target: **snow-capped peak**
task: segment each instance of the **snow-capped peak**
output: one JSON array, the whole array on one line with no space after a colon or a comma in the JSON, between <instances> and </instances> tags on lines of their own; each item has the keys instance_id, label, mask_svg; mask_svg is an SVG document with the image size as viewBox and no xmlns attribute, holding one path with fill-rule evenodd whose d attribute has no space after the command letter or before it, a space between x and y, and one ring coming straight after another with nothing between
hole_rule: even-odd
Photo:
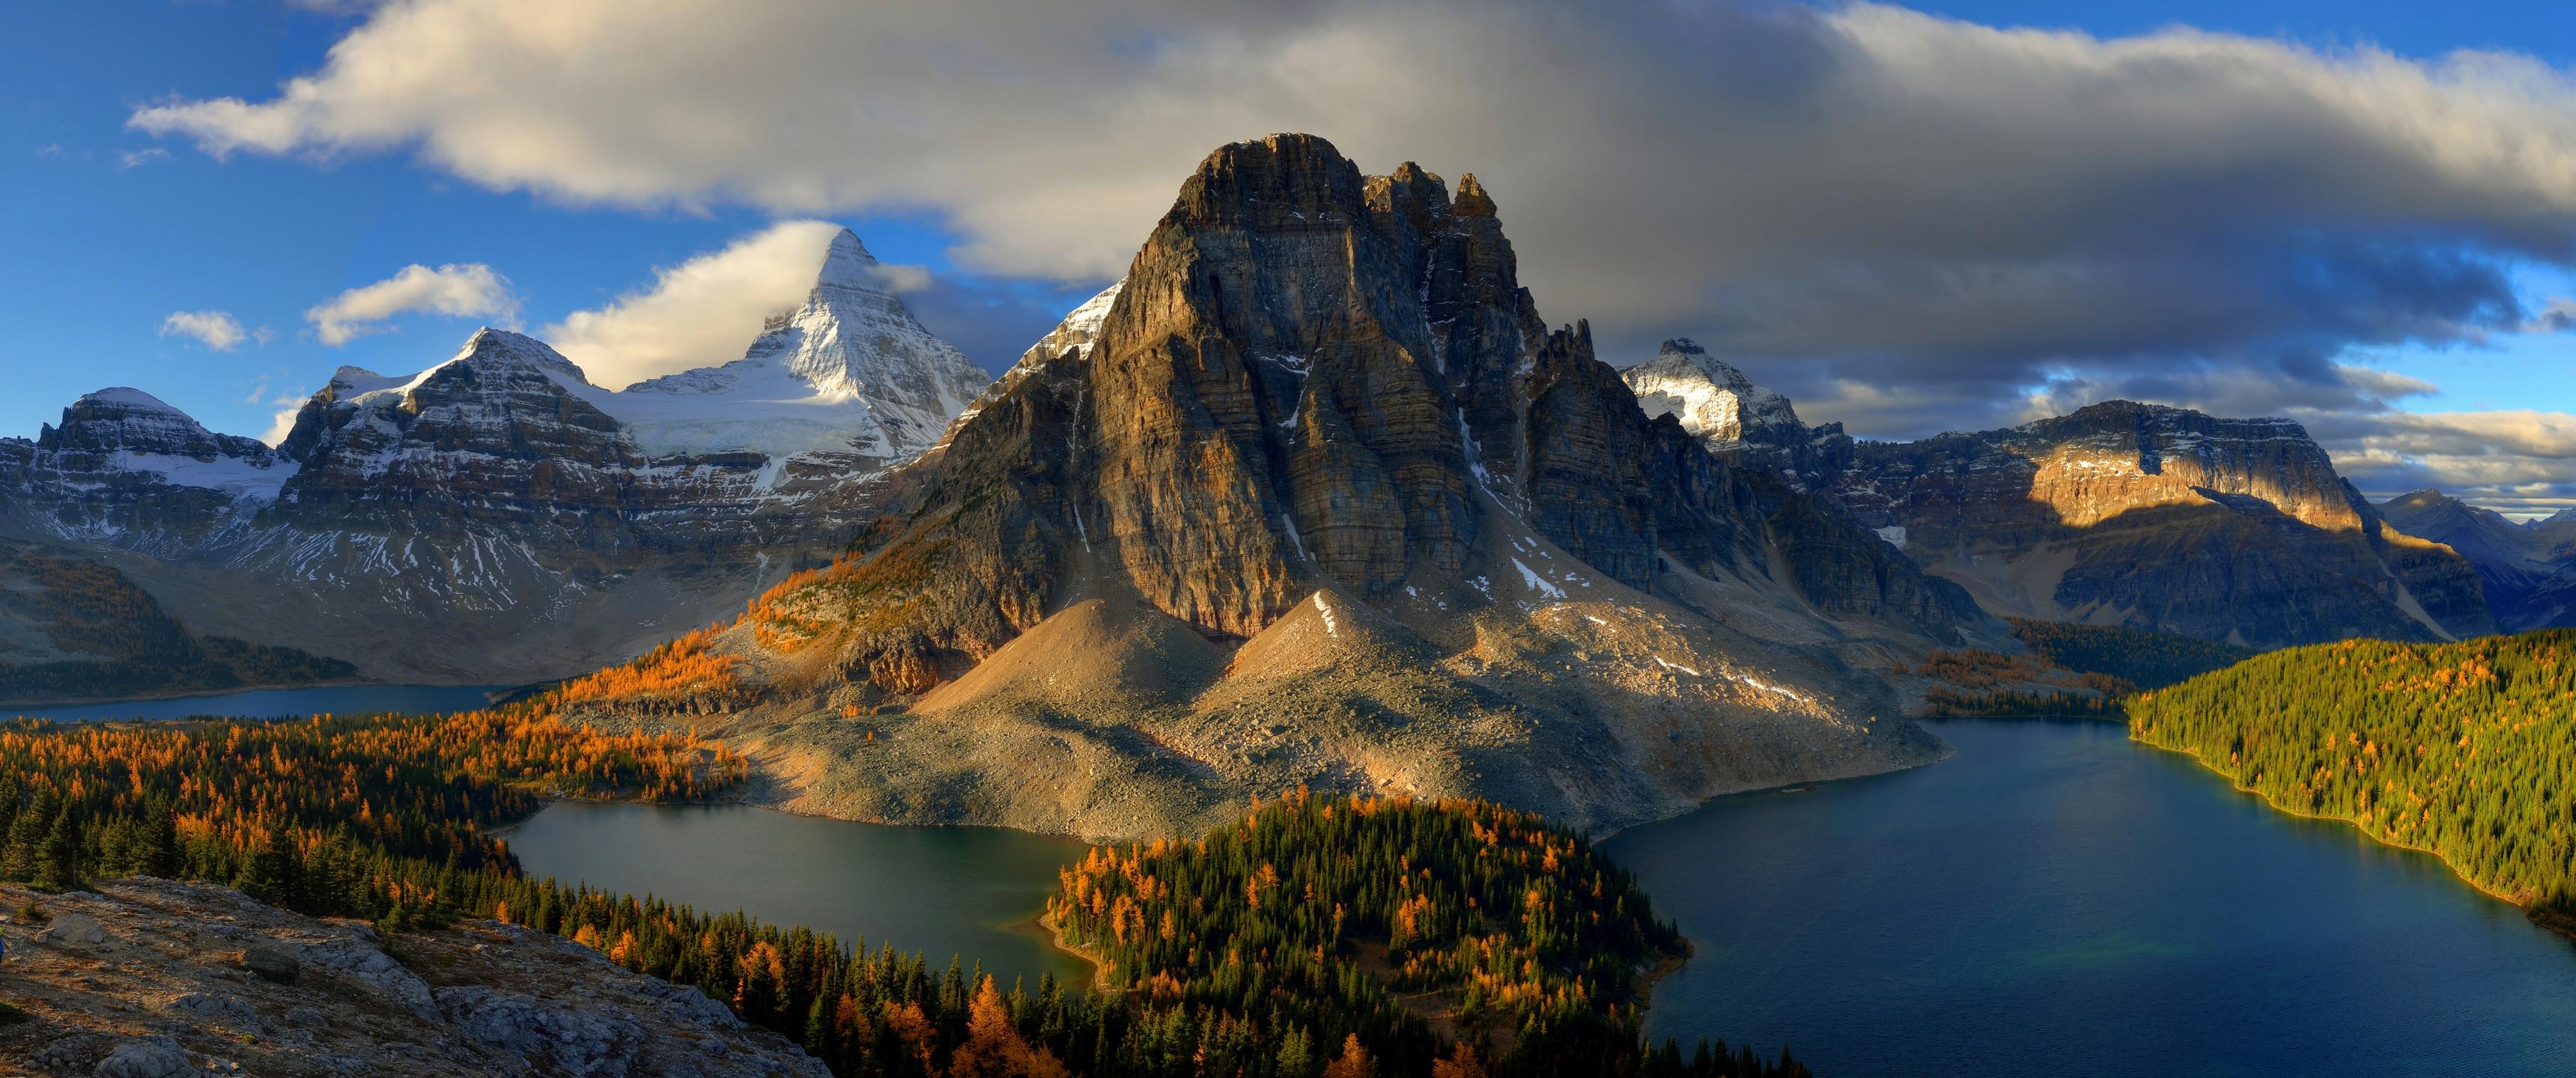
<instances>
[{"instance_id":1,"label":"snow-capped peak","mask_svg":"<svg viewBox=\"0 0 2576 1078\"><path fill-rule=\"evenodd\" d=\"M1740 371L1710 355L1704 348L1686 337L1666 341L1655 358L1620 372L1649 416L1676 414L1685 429L1717 448L1748 439L1784 443L1805 431L1787 398L1752 382Z\"/></svg>"},{"instance_id":2,"label":"snow-capped peak","mask_svg":"<svg viewBox=\"0 0 2576 1078\"><path fill-rule=\"evenodd\" d=\"M148 393L135 388L118 386L105 388L80 396L79 402L111 405L170 413L185 416L183 412Z\"/></svg>"}]
</instances>

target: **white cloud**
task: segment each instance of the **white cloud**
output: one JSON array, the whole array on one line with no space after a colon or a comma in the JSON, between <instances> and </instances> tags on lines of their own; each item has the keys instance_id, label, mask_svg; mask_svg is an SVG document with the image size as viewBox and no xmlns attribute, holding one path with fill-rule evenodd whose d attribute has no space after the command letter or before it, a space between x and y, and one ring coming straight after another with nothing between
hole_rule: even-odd
<instances>
[{"instance_id":1,"label":"white cloud","mask_svg":"<svg viewBox=\"0 0 2576 1078\"><path fill-rule=\"evenodd\" d=\"M436 270L417 264L407 266L389 279L346 291L304 313L325 345L339 346L361 336L385 330L384 321L408 312L430 312L449 316L490 318L506 326L516 324L518 305L506 279L482 263L441 265Z\"/></svg>"},{"instance_id":2,"label":"white cloud","mask_svg":"<svg viewBox=\"0 0 2576 1078\"><path fill-rule=\"evenodd\" d=\"M132 169L159 159L166 159L169 155L167 150L160 147L151 147L133 151L121 151L117 153L117 168L121 171Z\"/></svg>"},{"instance_id":3,"label":"white cloud","mask_svg":"<svg viewBox=\"0 0 2576 1078\"><path fill-rule=\"evenodd\" d=\"M622 387L642 379L738 359L767 314L798 305L812 288L838 225L816 220L791 220L741 238L721 250L693 257L675 266L657 269L650 287L625 293L601 308L573 312L538 334L579 365L596 385Z\"/></svg>"},{"instance_id":4,"label":"white cloud","mask_svg":"<svg viewBox=\"0 0 2576 1078\"><path fill-rule=\"evenodd\" d=\"M301 409L302 400L298 399L294 404L280 408L272 413L272 421L268 429L259 436L259 440L273 447L280 445L291 432Z\"/></svg>"},{"instance_id":5,"label":"white cloud","mask_svg":"<svg viewBox=\"0 0 2576 1078\"><path fill-rule=\"evenodd\" d=\"M1473 169L1495 196L1544 315L1590 319L1612 361L1644 359L1661 336L1688 334L1770 373L1816 420L1849 419L1865 434L1953 424L2009 421L2024 401L2101 393L2190 402L2227 412L2378 418L2417 390L2345 361L2356 347L2465 342L2576 316L2524 310L2509 273L2520 262L2566 265L2576 224L2576 75L2523 55L2479 51L2420 58L2176 28L2127 38L1987 27L1886 6L1620 0L1574 10L1543 0L1290 0L1253 6L1122 0L884 2L414 0L378 8L311 71L264 98L177 101L138 110L129 123L220 155L403 152L477 184L579 202L686 210L733 203L789 215L927 210L960 237L956 258L969 270L1095 281L1118 276L1192 164L1217 144L1287 129L1319 132L1372 172L1412 158L1445 175ZM657 349L655 326L677 326L685 276L564 322L600 362L646 372L721 357L712 338ZM2337 450L2409 458L2393 443L2345 442Z\"/></svg>"},{"instance_id":6,"label":"white cloud","mask_svg":"<svg viewBox=\"0 0 2576 1078\"><path fill-rule=\"evenodd\" d=\"M231 314L218 310L202 310L193 312L181 311L168 314L158 332L164 336L176 335L192 338L211 350L230 351L252 336Z\"/></svg>"}]
</instances>

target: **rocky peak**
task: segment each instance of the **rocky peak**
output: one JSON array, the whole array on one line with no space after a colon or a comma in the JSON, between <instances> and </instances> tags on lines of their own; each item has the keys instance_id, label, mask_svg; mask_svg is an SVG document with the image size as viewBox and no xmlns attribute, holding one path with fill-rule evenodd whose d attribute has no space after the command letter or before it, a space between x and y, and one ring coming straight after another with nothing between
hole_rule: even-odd
<instances>
[{"instance_id":1,"label":"rocky peak","mask_svg":"<svg viewBox=\"0 0 2576 1078\"><path fill-rule=\"evenodd\" d=\"M1321 588L1379 605L1443 598L1469 609L1488 602L1492 580L1542 579L1496 544L1551 542L1606 579L1649 590L1670 573L1812 582L1814 606L1939 625L1980 617L1962 594L1929 585L1903 557L1830 513L1795 545L1764 538L1791 495L1764 477L1719 466L1674 425L1651 422L1578 326L1550 330L1521 286L1490 195L1466 180L1454 199L1442 179L1411 164L1374 179L1315 136L1280 135L1222 147L1202 160L1132 262L1087 351L1040 349L896 486L921 499L894 511L912 522L859 571L907 574L901 594L933 594L848 641L847 668L885 686L914 692L958 673L1077 594L1126 595L1211 637L1252 637ZM1773 556L1809 561L1770 575Z\"/></svg>"}]
</instances>

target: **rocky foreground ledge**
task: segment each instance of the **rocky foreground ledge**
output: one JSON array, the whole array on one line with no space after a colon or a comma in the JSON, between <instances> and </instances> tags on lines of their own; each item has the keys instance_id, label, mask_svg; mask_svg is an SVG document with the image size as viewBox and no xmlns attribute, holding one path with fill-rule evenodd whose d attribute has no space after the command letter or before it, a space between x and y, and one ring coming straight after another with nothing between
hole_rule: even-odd
<instances>
[{"instance_id":1,"label":"rocky foreground ledge","mask_svg":"<svg viewBox=\"0 0 2576 1078\"><path fill-rule=\"evenodd\" d=\"M0 1013L0 1074L96 1075L100 1078L151 1078L234 1073L280 1076L369 1075L772 1076L829 1076L826 1068L783 1037L743 1024L727 1007L697 991L626 971L592 950L550 935L487 920L388 939L363 922L310 918L261 904L229 888L132 879L100 883L95 891L52 895L0 884L7 958L0 962L0 998L25 1014ZM18 911L32 903L45 917L41 924Z\"/></svg>"}]
</instances>

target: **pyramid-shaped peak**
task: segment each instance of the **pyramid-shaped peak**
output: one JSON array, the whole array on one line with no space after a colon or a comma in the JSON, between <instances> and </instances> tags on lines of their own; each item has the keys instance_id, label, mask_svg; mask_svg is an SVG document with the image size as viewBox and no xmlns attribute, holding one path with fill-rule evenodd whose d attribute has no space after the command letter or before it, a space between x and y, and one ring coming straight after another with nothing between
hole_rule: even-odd
<instances>
[{"instance_id":1,"label":"pyramid-shaped peak","mask_svg":"<svg viewBox=\"0 0 2576 1078\"><path fill-rule=\"evenodd\" d=\"M817 288L837 288L870 291L882 291L878 270L879 263L867 249L854 231L844 227L832 239L816 281Z\"/></svg>"}]
</instances>

